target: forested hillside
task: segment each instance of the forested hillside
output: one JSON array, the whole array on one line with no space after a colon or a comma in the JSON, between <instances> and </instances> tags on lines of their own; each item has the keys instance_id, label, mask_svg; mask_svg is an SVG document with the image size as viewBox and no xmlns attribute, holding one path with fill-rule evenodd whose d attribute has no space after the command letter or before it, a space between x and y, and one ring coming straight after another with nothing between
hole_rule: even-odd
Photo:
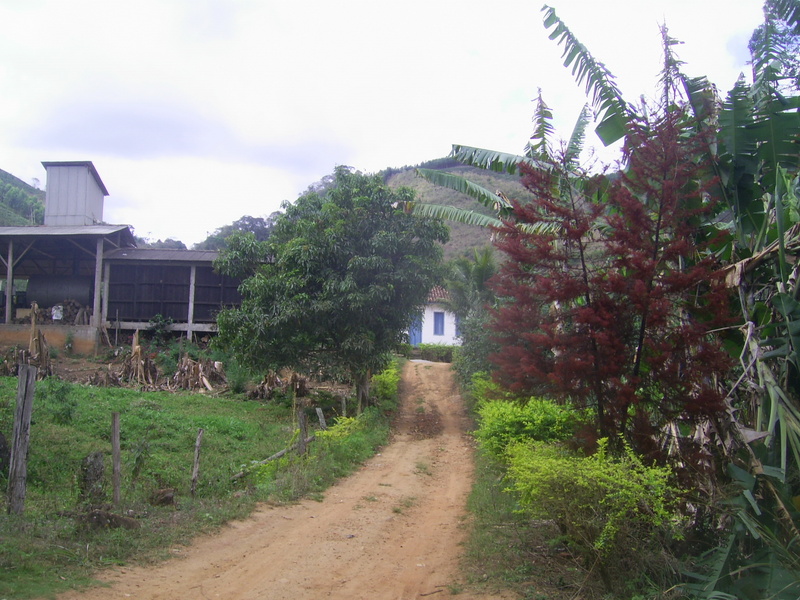
<instances>
[{"instance_id":1,"label":"forested hillside","mask_svg":"<svg viewBox=\"0 0 800 600\"><path fill-rule=\"evenodd\" d=\"M18 226L43 224L45 192L34 187L7 172L0 170L0 226Z\"/></svg>"},{"instance_id":2,"label":"forested hillside","mask_svg":"<svg viewBox=\"0 0 800 600\"><path fill-rule=\"evenodd\" d=\"M492 216L492 211L467 195L436 185L416 175L416 167L405 167L401 169L388 169L385 173L385 179L391 187L407 186L415 190L419 201L423 203L444 205L469 210ZM491 191L501 191L506 197L521 199L530 198L530 194L520 183L519 176L493 172L463 165L451 159L438 159L420 164L419 168L434 169L461 176ZM486 228L458 223L448 222L451 234L450 240L445 246L445 260L470 253L471 249L490 245L491 231Z\"/></svg>"}]
</instances>

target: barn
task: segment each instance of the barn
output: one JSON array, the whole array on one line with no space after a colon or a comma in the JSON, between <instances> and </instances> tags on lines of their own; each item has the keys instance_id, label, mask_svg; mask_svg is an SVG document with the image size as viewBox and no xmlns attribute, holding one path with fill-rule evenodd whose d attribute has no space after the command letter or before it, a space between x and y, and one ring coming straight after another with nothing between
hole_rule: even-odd
<instances>
[{"instance_id":1,"label":"barn","mask_svg":"<svg viewBox=\"0 0 800 600\"><path fill-rule=\"evenodd\" d=\"M113 343L124 332L147 328L151 320L158 315L173 321L172 329L184 333L189 338L216 330L215 315L221 308L239 305L238 281L213 272L213 262L219 254L211 251L171 250L138 248L131 228L126 225L111 225L103 223L103 205L108 192L92 162L88 161L43 162L47 175L44 226L0 227L0 261L6 270L0 284L0 303L3 317L0 326L0 345L27 345L30 333L31 308L34 301L39 308L38 319L49 343L57 348L70 341L78 353L95 353L102 343Z\"/></svg>"}]
</instances>

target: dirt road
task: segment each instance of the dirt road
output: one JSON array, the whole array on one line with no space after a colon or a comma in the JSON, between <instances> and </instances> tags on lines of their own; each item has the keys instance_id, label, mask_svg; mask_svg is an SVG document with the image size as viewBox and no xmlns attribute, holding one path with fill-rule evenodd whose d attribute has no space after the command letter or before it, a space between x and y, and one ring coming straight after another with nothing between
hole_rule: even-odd
<instances>
[{"instance_id":1,"label":"dirt road","mask_svg":"<svg viewBox=\"0 0 800 600\"><path fill-rule=\"evenodd\" d=\"M399 419L392 442L358 472L327 491L323 502L305 501L288 507L262 508L245 521L232 523L219 534L200 539L187 548L175 548L176 558L155 567L112 570L100 577L112 587L64 595L61 600L157 599L294 600L338 599L403 600L432 596L437 599L449 597L460 579L458 563L464 536L465 503L472 477L471 445L467 436L464 410L447 363L408 362L404 368ZM457 598L467 600L479 598L462 592Z\"/></svg>"}]
</instances>

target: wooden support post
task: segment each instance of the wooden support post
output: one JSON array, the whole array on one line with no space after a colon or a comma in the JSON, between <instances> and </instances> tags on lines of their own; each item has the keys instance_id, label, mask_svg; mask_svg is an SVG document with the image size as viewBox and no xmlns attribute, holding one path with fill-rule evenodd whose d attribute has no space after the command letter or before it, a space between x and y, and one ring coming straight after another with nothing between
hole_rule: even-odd
<instances>
[{"instance_id":1,"label":"wooden support post","mask_svg":"<svg viewBox=\"0 0 800 600\"><path fill-rule=\"evenodd\" d=\"M90 323L95 328L99 328L102 323L101 318L101 295L102 285L103 261L104 239L100 236L96 242L95 262L94 283L94 290L93 311ZM95 352L97 352L97 337L95 340Z\"/></svg>"},{"instance_id":2,"label":"wooden support post","mask_svg":"<svg viewBox=\"0 0 800 600\"><path fill-rule=\"evenodd\" d=\"M5 310L4 321L6 324L10 324L14 318L13 301L13 239L9 238L7 261L5 300Z\"/></svg>"},{"instance_id":3,"label":"wooden support post","mask_svg":"<svg viewBox=\"0 0 800 600\"><path fill-rule=\"evenodd\" d=\"M22 514L24 510L24 504L26 493L27 467L27 461L30 433L30 425L37 372L37 367L21 363L18 367L18 384L17 397L10 462L8 489L8 514Z\"/></svg>"},{"instance_id":4,"label":"wooden support post","mask_svg":"<svg viewBox=\"0 0 800 600\"><path fill-rule=\"evenodd\" d=\"M191 344L193 332L196 287L196 265L192 265L190 269L189 295L188 300L187 333L187 341Z\"/></svg>"},{"instance_id":5,"label":"wooden support post","mask_svg":"<svg viewBox=\"0 0 800 600\"><path fill-rule=\"evenodd\" d=\"M196 488L199 476L200 451L204 430L200 428L196 439L193 468L192 472L191 491L192 498L196 493Z\"/></svg>"},{"instance_id":6,"label":"wooden support post","mask_svg":"<svg viewBox=\"0 0 800 600\"><path fill-rule=\"evenodd\" d=\"M116 507L121 501L121 462L120 439L120 412L112 412L112 429L111 433L112 451L112 475L113 497L113 503Z\"/></svg>"}]
</instances>

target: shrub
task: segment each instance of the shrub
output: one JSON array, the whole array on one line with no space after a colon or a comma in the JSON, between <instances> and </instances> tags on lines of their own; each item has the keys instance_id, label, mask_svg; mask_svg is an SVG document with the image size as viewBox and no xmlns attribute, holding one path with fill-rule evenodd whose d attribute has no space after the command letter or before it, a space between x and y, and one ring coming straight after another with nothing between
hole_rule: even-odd
<instances>
[{"instance_id":1,"label":"shrub","mask_svg":"<svg viewBox=\"0 0 800 600\"><path fill-rule=\"evenodd\" d=\"M532 518L553 520L559 527L571 549L583 557L588 569L596 568L610 592L635 579L636 575L652 577L665 571L664 546L671 536L679 537L679 520L675 500L680 491L669 483L672 475L669 467L647 466L629 449L620 458L613 458L606 452L607 440L601 440L598 452L588 457L580 457L552 444L516 444L508 449L510 479L524 511Z\"/></svg>"},{"instance_id":2,"label":"shrub","mask_svg":"<svg viewBox=\"0 0 800 600\"><path fill-rule=\"evenodd\" d=\"M438 344L419 344L416 348L417 353L421 359L436 362L452 362L454 346Z\"/></svg>"},{"instance_id":3,"label":"shrub","mask_svg":"<svg viewBox=\"0 0 800 600\"><path fill-rule=\"evenodd\" d=\"M482 401L478 408L481 423L475 434L482 447L496 458L502 458L511 445L532 441L559 441L568 439L574 434L577 424L581 422L581 414L570 406L559 405L547 400L532 398L524 403L508 400Z\"/></svg>"},{"instance_id":4,"label":"shrub","mask_svg":"<svg viewBox=\"0 0 800 600\"><path fill-rule=\"evenodd\" d=\"M399 395L400 372L396 363L390 366L380 373L372 376L372 394L375 399L375 404L385 409L393 409L397 404Z\"/></svg>"}]
</instances>

